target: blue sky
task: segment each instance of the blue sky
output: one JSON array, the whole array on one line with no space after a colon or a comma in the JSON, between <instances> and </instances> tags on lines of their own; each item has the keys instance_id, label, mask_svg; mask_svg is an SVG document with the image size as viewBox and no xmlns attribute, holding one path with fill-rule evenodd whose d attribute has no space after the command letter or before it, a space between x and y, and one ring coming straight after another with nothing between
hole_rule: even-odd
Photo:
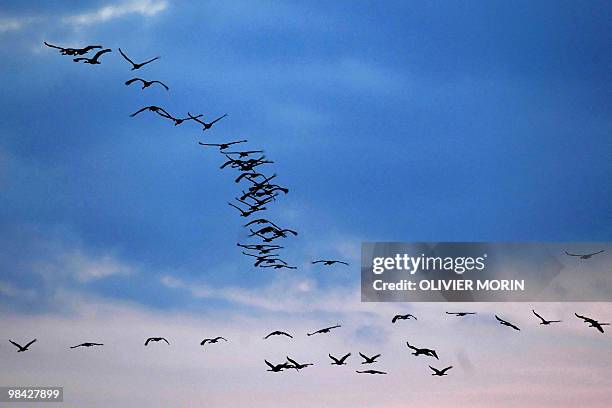
<instances>
[{"instance_id":1,"label":"blue sky","mask_svg":"<svg viewBox=\"0 0 612 408\"><path fill-rule=\"evenodd\" d=\"M610 365L599 358L607 351L598 336L577 322L561 327L554 350L526 304L495 305L505 316L527 328L520 342L488 320L492 305L473 305L482 315L465 326L439 319L447 305L363 304L359 302L359 250L361 241L612 241L612 160L611 115L612 7L609 2L530 1L444 2L329 2L119 0L109 1L2 2L0 9L0 76L2 80L0 150L0 323L15 338L38 337L45 345L25 360L6 354L6 370L0 382L46 384L59 379L71 390L73 406L141 406L169 406L178 395L189 402L207 392L212 405L295 404L291 390L312 390L302 402L304 406L372 406L384 396L387 407L411 401L431 406L502 405L509 392L527 406L597 405L610 399ZM244 222L227 204L238 192L232 174L218 170L224 159L216 151L199 147L197 141L219 142L247 138L249 148L263 148L289 194L277 201L268 215L280 224L299 230L299 237L287 240L284 256L300 269L287 272L254 269L234 244L245 239ZM297 341L275 351L300 354L328 367L327 352L382 350L389 369L403 375L371 388L323 370L281 383L264 376L260 357L280 358L258 342L266 330L287 328L301 333L341 321L344 332L308 344ZM132 74L117 52L104 56L99 66L77 64L42 45L44 40L69 47L98 43L115 50L120 47L136 60L162 56L137 74L169 84L170 91L123 86ZM152 360L142 353L140 337L163 332L183 342L214 330L233 340L205 363L218 363L215 376L199 384L201 348L175 349ZM398 337L436 346L464 376L432 393L428 369L402 357L407 352ZM127 116L141 107L156 103L177 114L204 113L208 119L226 113L230 115L205 134L189 123L177 127L153 115ZM62 354L65 341L84 334L126 345L83 360ZM534 306L548 317L564 319L577 310L610 322L611 308L605 304L548 304ZM99 383L130 384L142 400L126 403L117 387L103 400L91 401ZM421 331L389 326L389 317L399 311L419 314ZM314 258L342 258L352 266L320 269L309 264ZM169 378L184 381L163 391L156 386ZM346 399L338 400L334 388L344 386ZM414 386L407 395L403 378L410 378ZM497 358L501 346L514 355ZM475 333L480 333L478 351L472 348ZM481 384L475 392L465 384ZM497 373L501 360L507 372Z\"/></svg>"},{"instance_id":2,"label":"blue sky","mask_svg":"<svg viewBox=\"0 0 612 408\"><path fill-rule=\"evenodd\" d=\"M244 236L240 220L226 203L237 192L230 175L217 170L222 161L216 152L198 147L197 142L249 138L249 147L264 148L289 194L273 207L274 218L300 232L289 251L295 263L306 265L310 258L352 256L361 241L477 240L514 241L604 241L612 238L611 200L610 77L610 7L604 1L585 4L552 2L424 3L396 2L380 7L373 3L210 2L204 3L147 2L89 3L54 2L53 6L5 2L0 23L3 88L0 150L2 202L0 220L2 231L4 281L18 288L45 291L36 266L63 251L97 259L109 257L139 273L90 280L80 288L101 295L179 308L186 300L170 295L157 281L163 274L214 285L256 286L271 283L277 274L250 269L248 260L238 256L234 243ZM167 82L172 90L126 88L122 82L131 77L127 64L114 53L98 66L80 66L42 46L42 40L72 46L94 42L125 50L137 60L159 55L163 58L138 73ZM146 115L131 119L128 114L151 102L173 111L230 115L207 135L187 124L178 128ZM354 281L356 274L333 275L307 269L307 275L324 285Z\"/></svg>"}]
</instances>

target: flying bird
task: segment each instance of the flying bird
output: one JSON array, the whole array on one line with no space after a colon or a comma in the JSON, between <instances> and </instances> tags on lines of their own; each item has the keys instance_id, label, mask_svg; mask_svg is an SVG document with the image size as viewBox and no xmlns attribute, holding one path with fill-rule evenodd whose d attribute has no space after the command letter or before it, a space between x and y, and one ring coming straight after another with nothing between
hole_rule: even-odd
<instances>
[{"instance_id":1,"label":"flying bird","mask_svg":"<svg viewBox=\"0 0 612 408\"><path fill-rule=\"evenodd\" d=\"M600 250L600 251L592 253L582 254L578 254L570 253L566 251L565 252L566 255L574 257L579 257L579 258L584 260L589 259L595 255L605 252L604 250Z\"/></svg>"},{"instance_id":2,"label":"flying bird","mask_svg":"<svg viewBox=\"0 0 612 408\"><path fill-rule=\"evenodd\" d=\"M218 336L214 338L206 338L201 341L200 345L204 345L208 343L213 344L219 342L220 340L229 341L223 337L219 336Z\"/></svg>"},{"instance_id":3,"label":"flying bird","mask_svg":"<svg viewBox=\"0 0 612 408\"><path fill-rule=\"evenodd\" d=\"M435 350L426 348L420 348L410 345L409 342L406 342L407 346L414 351L412 355L416 356L423 355L433 357L437 359L439 359L437 354Z\"/></svg>"},{"instance_id":4,"label":"flying bird","mask_svg":"<svg viewBox=\"0 0 612 408\"><path fill-rule=\"evenodd\" d=\"M381 374L383 375L388 373L386 372L385 372L377 370L367 369L369 370L364 370L362 371L356 370L357 373L366 374Z\"/></svg>"},{"instance_id":5,"label":"flying bird","mask_svg":"<svg viewBox=\"0 0 612 408\"><path fill-rule=\"evenodd\" d=\"M73 61L76 62L82 61L87 64L93 64L91 65L102 64L99 60L100 56L104 54L113 51L110 49L103 49L105 50L98 51L92 58L82 57L74 58Z\"/></svg>"},{"instance_id":6,"label":"flying bird","mask_svg":"<svg viewBox=\"0 0 612 408\"><path fill-rule=\"evenodd\" d=\"M36 339L35 339L31 341L24 346L22 346L15 342L9 339L9 342L18 348L18 351L16 352L23 352L27 351L32 344L38 340Z\"/></svg>"},{"instance_id":7,"label":"flying bird","mask_svg":"<svg viewBox=\"0 0 612 408\"><path fill-rule=\"evenodd\" d=\"M199 142L200 145L207 146L219 147L219 150L223 150L229 148L229 146L236 144L243 143L247 142L247 140L238 140L240 141L236 141L218 144L206 143Z\"/></svg>"},{"instance_id":8,"label":"flying bird","mask_svg":"<svg viewBox=\"0 0 612 408\"><path fill-rule=\"evenodd\" d=\"M156 83L162 85L168 92L169 88L169 87L162 82L157 80L149 81L137 77L129 80L125 82L125 85L128 86L137 81L139 81L143 84L141 89L143 89L147 88Z\"/></svg>"},{"instance_id":9,"label":"flying bird","mask_svg":"<svg viewBox=\"0 0 612 408\"><path fill-rule=\"evenodd\" d=\"M135 70L139 69L145 65L150 63L160 58L161 57L156 57L142 63L134 63L119 47L119 51L123 58L127 60L132 66L131 70Z\"/></svg>"},{"instance_id":10,"label":"flying bird","mask_svg":"<svg viewBox=\"0 0 612 408\"><path fill-rule=\"evenodd\" d=\"M317 261L312 261L312 265L313 264L323 263L326 267L327 266L335 264L342 264L347 266L350 265L346 262L337 260L315 260Z\"/></svg>"},{"instance_id":11,"label":"flying bird","mask_svg":"<svg viewBox=\"0 0 612 408\"><path fill-rule=\"evenodd\" d=\"M87 347L87 348L95 346L103 346L103 344L101 343L86 342L78 345L72 346L71 345L70 349L73 349L81 347Z\"/></svg>"},{"instance_id":12,"label":"flying bird","mask_svg":"<svg viewBox=\"0 0 612 408\"><path fill-rule=\"evenodd\" d=\"M396 323L399 320L408 320L411 318L415 319L413 320L417 320L417 319L414 315L410 314L404 314L406 315L397 314L399 315L395 315L392 319L392 323Z\"/></svg>"},{"instance_id":13,"label":"flying bird","mask_svg":"<svg viewBox=\"0 0 612 408\"><path fill-rule=\"evenodd\" d=\"M498 317L496 314L495 317L499 322L500 324L505 326L510 327L518 331L520 331L520 328L519 328L515 325Z\"/></svg>"},{"instance_id":14,"label":"flying bird","mask_svg":"<svg viewBox=\"0 0 612 408\"><path fill-rule=\"evenodd\" d=\"M170 344L167 339L166 339L162 337L151 337L147 339L144 344L146 347L149 343L150 342L159 342L163 340L164 341L169 345L171 345Z\"/></svg>"},{"instance_id":15,"label":"flying bird","mask_svg":"<svg viewBox=\"0 0 612 408\"><path fill-rule=\"evenodd\" d=\"M286 363L287 362L275 365L271 363L266 360L264 360L266 364L267 364L269 368L267 371L275 372L279 372L283 370L283 369L292 368L294 367L287 366L289 365Z\"/></svg>"},{"instance_id":16,"label":"flying bird","mask_svg":"<svg viewBox=\"0 0 612 408\"><path fill-rule=\"evenodd\" d=\"M281 331L275 330L277 331L274 331L265 336L264 339L267 339L272 336L286 336L290 338L293 338L293 336L288 333Z\"/></svg>"},{"instance_id":17,"label":"flying bird","mask_svg":"<svg viewBox=\"0 0 612 408\"><path fill-rule=\"evenodd\" d=\"M188 115L194 120L199 123L203 126L202 130L204 131L210 129L214 124L222 119L227 116L229 115L225 114L217 118L211 122L207 123L195 117L188 112Z\"/></svg>"},{"instance_id":18,"label":"flying bird","mask_svg":"<svg viewBox=\"0 0 612 408\"><path fill-rule=\"evenodd\" d=\"M463 317L467 315L472 315L477 313L475 312L445 312L445 313L450 315L454 315L458 317Z\"/></svg>"},{"instance_id":19,"label":"flying bird","mask_svg":"<svg viewBox=\"0 0 612 408\"><path fill-rule=\"evenodd\" d=\"M377 358L381 356L381 354L378 354L371 357L369 357L360 352L359 351L359 355L365 360L360 364L370 364L375 363Z\"/></svg>"},{"instance_id":20,"label":"flying bird","mask_svg":"<svg viewBox=\"0 0 612 408\"><path fill-rule=\"evenodd\" d=\"M610 323L603 323L591 318L580 315L576 314L575 312L576 317L582 319L585 323L589 323L589 327L593 327L595 328L602 333L604 333L604 330L602 326L606 325L610 325Z\"/></svg>"},{"instance_id":21,"label":"flying bird","mask_svg":"<svg viewBox=\"0 0 612 408\"><path fill-rule=\"evenodd\" d=\"M311 363L307 363L301 364L296 361L292 359L287 356L287 361L292 365L287 364L287 368L293 368L297 370L298 371L309 366L315 365Z\"/></svg>"},{"instance_id":22,"label":"flying bird","mask_svg":"<svg viewBox=\"0 0 612 408\"><path fill-rule=\"evenodd\" d=\"M258 153L264 153L264 151L262 150L253 150L251 151L245 151L227 152L221 152L224 154L238 154L239 156L239 158L243 158L247 157L251 154Z\"/></svg>"},{"instance_id":23,"label":"flying bird","mask_svg":"<svg viewBox=\"0 0 612 408\"><path fill-rule=\"evenodd\" d=\"M331 364L332 365L346 365L346 361L351 354L350 352L338 359L330 354L328 354L329 356L333 361Z\"/></svg>"},{"instance_id":24,"label":"flying bird","mask_svg":"<svg viewBox=\"0 0 612 408\"><path fill-rule=\"evenodd\" d=\"M437 369L431 366L428 367L434 371L435 372L431 375L434 376L442 376L449 375L445 373L452 368L453 368L453 366L449 366L440 370Z\"/></svg>"},{"instance_id":25,"label":"flying bird","mask_svg":"<svg viewBox=\"0 0 612 408\"><path fill-rule=\"evenodd\" d=\"M59 46L53 45L45 41L44 40L44 44L48 47L53 48L60 50L60 54L65 55L73 56L78 55L83 55L87 53L93 49L101 49L103 46L95 45L90 45L83 48L64 48Z\"/></svg>"},{"instance_id":26,"label":"flying bird","mask_svg":"<svg viewBox=\"0 0 612 408\"><path fill-rule=\"evenodd\" d=\"M338 324L333 326L332 326L318 330L312 333L307 333L307 336L311 336L317 334L329 333L332 329L338 328L342 326Z\"/></svg>"},{"instance_id":27,"label":"flying bird","mask_svg":"<svg viewBox=\"0 0 612 408\"><path fill-rule=\"evenodd\" d=\"M552 323L559 322L561 322L561 320L547 320L545 319L532 309L533 314L538 317L541 321L540 325L548 325Z\"/></svg>"},{"instance_id":28,"label":"flying bird","mask_svg":"<svg viewBox=\"0 0 612 408\"><path fill-rule=\"evenodd\" d=\"M173 118L166 110L162 108L157 106L152 105L150 106L146 106L135 112L131 114L130 113L130 117L134 117L144 111L150 111L156 113L161 116L166 118L173 119Z\"/></svg>"}]
</instances>

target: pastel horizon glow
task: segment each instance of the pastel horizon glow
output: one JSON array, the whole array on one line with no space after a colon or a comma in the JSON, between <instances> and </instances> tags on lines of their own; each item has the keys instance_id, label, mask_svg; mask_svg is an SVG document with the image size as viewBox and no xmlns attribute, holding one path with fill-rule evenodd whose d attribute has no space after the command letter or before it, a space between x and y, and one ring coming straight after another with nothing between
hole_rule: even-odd
<instances>
[{"instance_id":1,"label":"pastel horizon glow","mask_svg":"<svg viewBox=\"0 0 612 408\"><path fill-rule=\"evenodd\" d=\"M425 406L528 407L607 406L612 398L611 339L575 318L575 312L612 322L610 303L360 303L360 244L364 241L501 241L612 242L612 175L610 5L605 2L391 2L387 3L234 1L101 0L33 4L8 0L0 6L0 73L4 79L0 133L0 322L5 339L0 339L0 385L63 385L66 407L268 406L382 407ZM240 192L231 172L218 170L225 158L214 149L197 145L247 139L244 147L264 150L279 183L291 190L275 202L265 216L300 234L284 241L283 258L299 268L287 271L254 268L235 243L247 240L243 219L227 203ZM132 119L129 114L151 103L182 115L201 112L206 120L229 115L205 133L189 122L178 127L147 112ZM97 65L77 64L42 42L71 47L99 44L112 49ZM316 365L297 372L269 373L263 359L280 364L287 356ZM371 368L390 372L385 376L361 375L359 352L383 355ZM437 349L441 360L411 356L405 341ZM170 89L123 85L133 76L163 81ZM136 60L160 59L135 72L118 54L119 47ZM570 260L576 272L607 261L608 253L587 261ZM21 343L38 338L28 353L16 353L8 338ZM333 367L328 356L350 353L349 366ZM338 323L343 326L330 334L308 337L305 333ZM262 338L273 329L293 332L295 339ZM428 366L453 366L447 377L432 377ZM521 326L518 333L495 322L495 313ZM105 343L98 349L68 349L84 340ZM531 310L562 323L540 327ZM311 265L313 259L341 259L350 265ZM166 336L172 344L142 345L149 336ZM413 313L419 320L390 323L396 313ZM221 335L230 341L201 347L201 339ZM460 309L479 313L460 319L444 314ZM606 279L591 285L611 285Z\"/></svg>"}]
</instances>

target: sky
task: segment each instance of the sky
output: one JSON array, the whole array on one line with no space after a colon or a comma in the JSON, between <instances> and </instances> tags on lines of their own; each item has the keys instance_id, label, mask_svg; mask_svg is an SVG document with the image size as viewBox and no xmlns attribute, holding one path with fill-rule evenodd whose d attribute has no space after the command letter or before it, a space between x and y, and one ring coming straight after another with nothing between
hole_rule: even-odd
<instances>
[{"instance_id":1,"label":"sky","mask_svg":"<svg viewBox=\"0 0 612 408\"><path fill-rule=\"evenodd\" d=\"M610 340L575 321L559 329L554 347L525 304L474 304L484 314L493 308L530 327L521 343L483 315L465 327L442 316L448 305L359 303L360 244L364 241L611 241L612 157L610 4L606 2L385 2L327 2L118 0L32 3L4 1L0 7L0 74L3 79L0 125L0 325L15 338L39 337L40 348L14 355L8 342L0 343L0 354L12 370L1 370L0 383L48 383L60 378L70 399L65 406L165 406L175 398L209 398L212 406L262 405L402 406L407 402L447 407L460 400L472 406L511 405L505 398L520 392L525 406L561 406L587 401L592 407L611 393L609 364L600 357L610 349ZM280 183L291 190L271 207L270 218L299 232L282 252L298 271L257 270L234 244L246 238L243 221L227 203L238 193L231 173L219 170L223 157L197 143L244 139L249 148L264 148ZM416 341L433 342L457 368L456 377L445 377L439 393L425 392L432 384L426 363L409 355L403 343L412 327L390 327L390 315L407 310L423 317ZM328 366L327 353L361 348L401 354L400 359L385 358L385 368L398 374L380 378L339 376ZM229 116L204 133L189 123L177 126L148 114L130 118L129 114L152 103L174 112ZM304 339L290 343L275 340L276 353L259 338L280 326L302 333L342 321L344 330L310 345ZM43 45L43 41L66 46L101 44L114 50L97 65L76 64ZM266 372L261 356L283 360L285 351L316 360L312 370L279 377ZM164 81L171 90L123 85L133 74L115 51L120 47L136 60L161 57L137 74ZM64 345L85 333L129 345L75 357ZM612 308L606 304L541 304L542 311L564 319L576 310L612 321ZM139 339L162 331L178 342L162 360L150 360ZM233 339L203 358L199 338L212 331ZM318 268L309 263L315 258L342 258L350 267ZM104 398L91 395L98 382L113 383ZM175 388L157 390L158 379L173 377ZM124 401L128 382L143 400ZM88 379L79 374L90 367L96 368ZM473 351L474 335L484 344ZM379 392L361 386L375 382ZM540 357L543 364L524 368ZM416 385L405 390L405 377Z\"/></svg>"}]
</instances>

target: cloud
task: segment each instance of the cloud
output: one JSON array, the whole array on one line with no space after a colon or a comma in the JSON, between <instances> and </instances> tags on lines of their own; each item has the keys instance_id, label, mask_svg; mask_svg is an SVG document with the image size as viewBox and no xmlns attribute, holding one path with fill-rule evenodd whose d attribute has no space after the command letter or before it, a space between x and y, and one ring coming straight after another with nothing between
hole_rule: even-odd
<instances>
[{"instance_id":1,"label":"cloud","mask_svg":"<svg viewBox=\"0 0 612 408\"><path fill-rule=\"evenodd\" d=\"M35 22L41 19L35 17L26 16L24 17L20 17L0 18L0 33L4 33L12 31L18 31Z\"/></svg>"},{"instance_id":2,"label":"cloud","mask_svg":"<svg viewBox=\"0 0 612 408\"><path fill-rule=\"evenodd\" d=\"M115 275L129 275L135 272L134 268L121 262L113 256L108 254L100 256L90 256L86 255L79 250L73 250L60 256L59 260L63 268L73 276L80 282L86 282L101 279Z\"/></svg>"},{"instance_id":3,"label":"cloud","mask_svg":"<svg viewBox=\"0 0 612 408\"><path fill-rule=\"evenodd\" d=\"M36 295L36 291L32 289L22 289L17 287L10 282L0 281L0 296L4 296L14 298L20 298L28 300L34 299Z\"/></svg>"},{"instance_id":4,"label":"cloud","mask_svg":"<svg viewBox=\"0 0 612 408\"><path fill-rule=\"evenodd\" d=\"M164 10L168 7L168 3L164 0L133 0L104 6L96 10L66 16L61 19L65 24L80 25L88 25L106 22L111 20L129 15L136 14L140 16L149 17L153 16Z\"/></svg>"},{"instance_id":5,"label":"cloud","mask_svg":"<svg viewBox=\"0 0 612 408\"><path fill-rule=\"evenodd\" d=\"M609 344L605 336L582 327L585 337L540 327L535 322L519 334L494 324L476 325L474 320L447 319L442 313L446 305L424 305L419 320L400 325L359 314L341 322L343 327L330 334L308 337L304 333L329 324L327 317L308 316L297 319L294 315L264 312L248 316L237 311L202 310L197 313L151 310L125 302L109 302L102 299L65 292L61 298L73 305L74 312L68 315L0 313L0 325L14 340L23 341L36 337L38 341L28 353L16 353L4 345L1 349L4 370L0 370L0 383L19 384L62 384L67 392L66 406L108 407L147 406L191 406L197 402L210 406L252 406L401 407L405 405L447 407L460 405L481 407L521 405L526 407L567 406L585 405L604 408L612 396L611 369L605 357ZM299 361L316 364L300 372L268 373L263 360L280 363L287 355ZM358 351L368 354L382 354L375 368L389 372L388 376L373 377L357 375L354 371L362 368ZM436 348L441 361L411 356L404 344L410 338L415 344ZM454 365L448 377L441 379L432 377L428 365ZM331 367L327 354L343 354L351 351L347 367ZM70 346L84 341L99 341L106 345L97 349L69 350ZM294 339L279 338L262 339L268 332L277 328L294 334ZM166 336L172 345L159 344L143 347L144 340L150 336ZM229 341L205 347L198 345L204 337L225 336ZM530 305L495 306L526 311ZM552 314L556 305L542 304L545 313ZM384 325L387 335L378 335L380 324ZM610 311L610 307L602 303L600 312ZM473 306L478 309L491 308L490 304ZM433 328L425 324L427 320L438 323Z\"/></svg>"}]
</instances>

